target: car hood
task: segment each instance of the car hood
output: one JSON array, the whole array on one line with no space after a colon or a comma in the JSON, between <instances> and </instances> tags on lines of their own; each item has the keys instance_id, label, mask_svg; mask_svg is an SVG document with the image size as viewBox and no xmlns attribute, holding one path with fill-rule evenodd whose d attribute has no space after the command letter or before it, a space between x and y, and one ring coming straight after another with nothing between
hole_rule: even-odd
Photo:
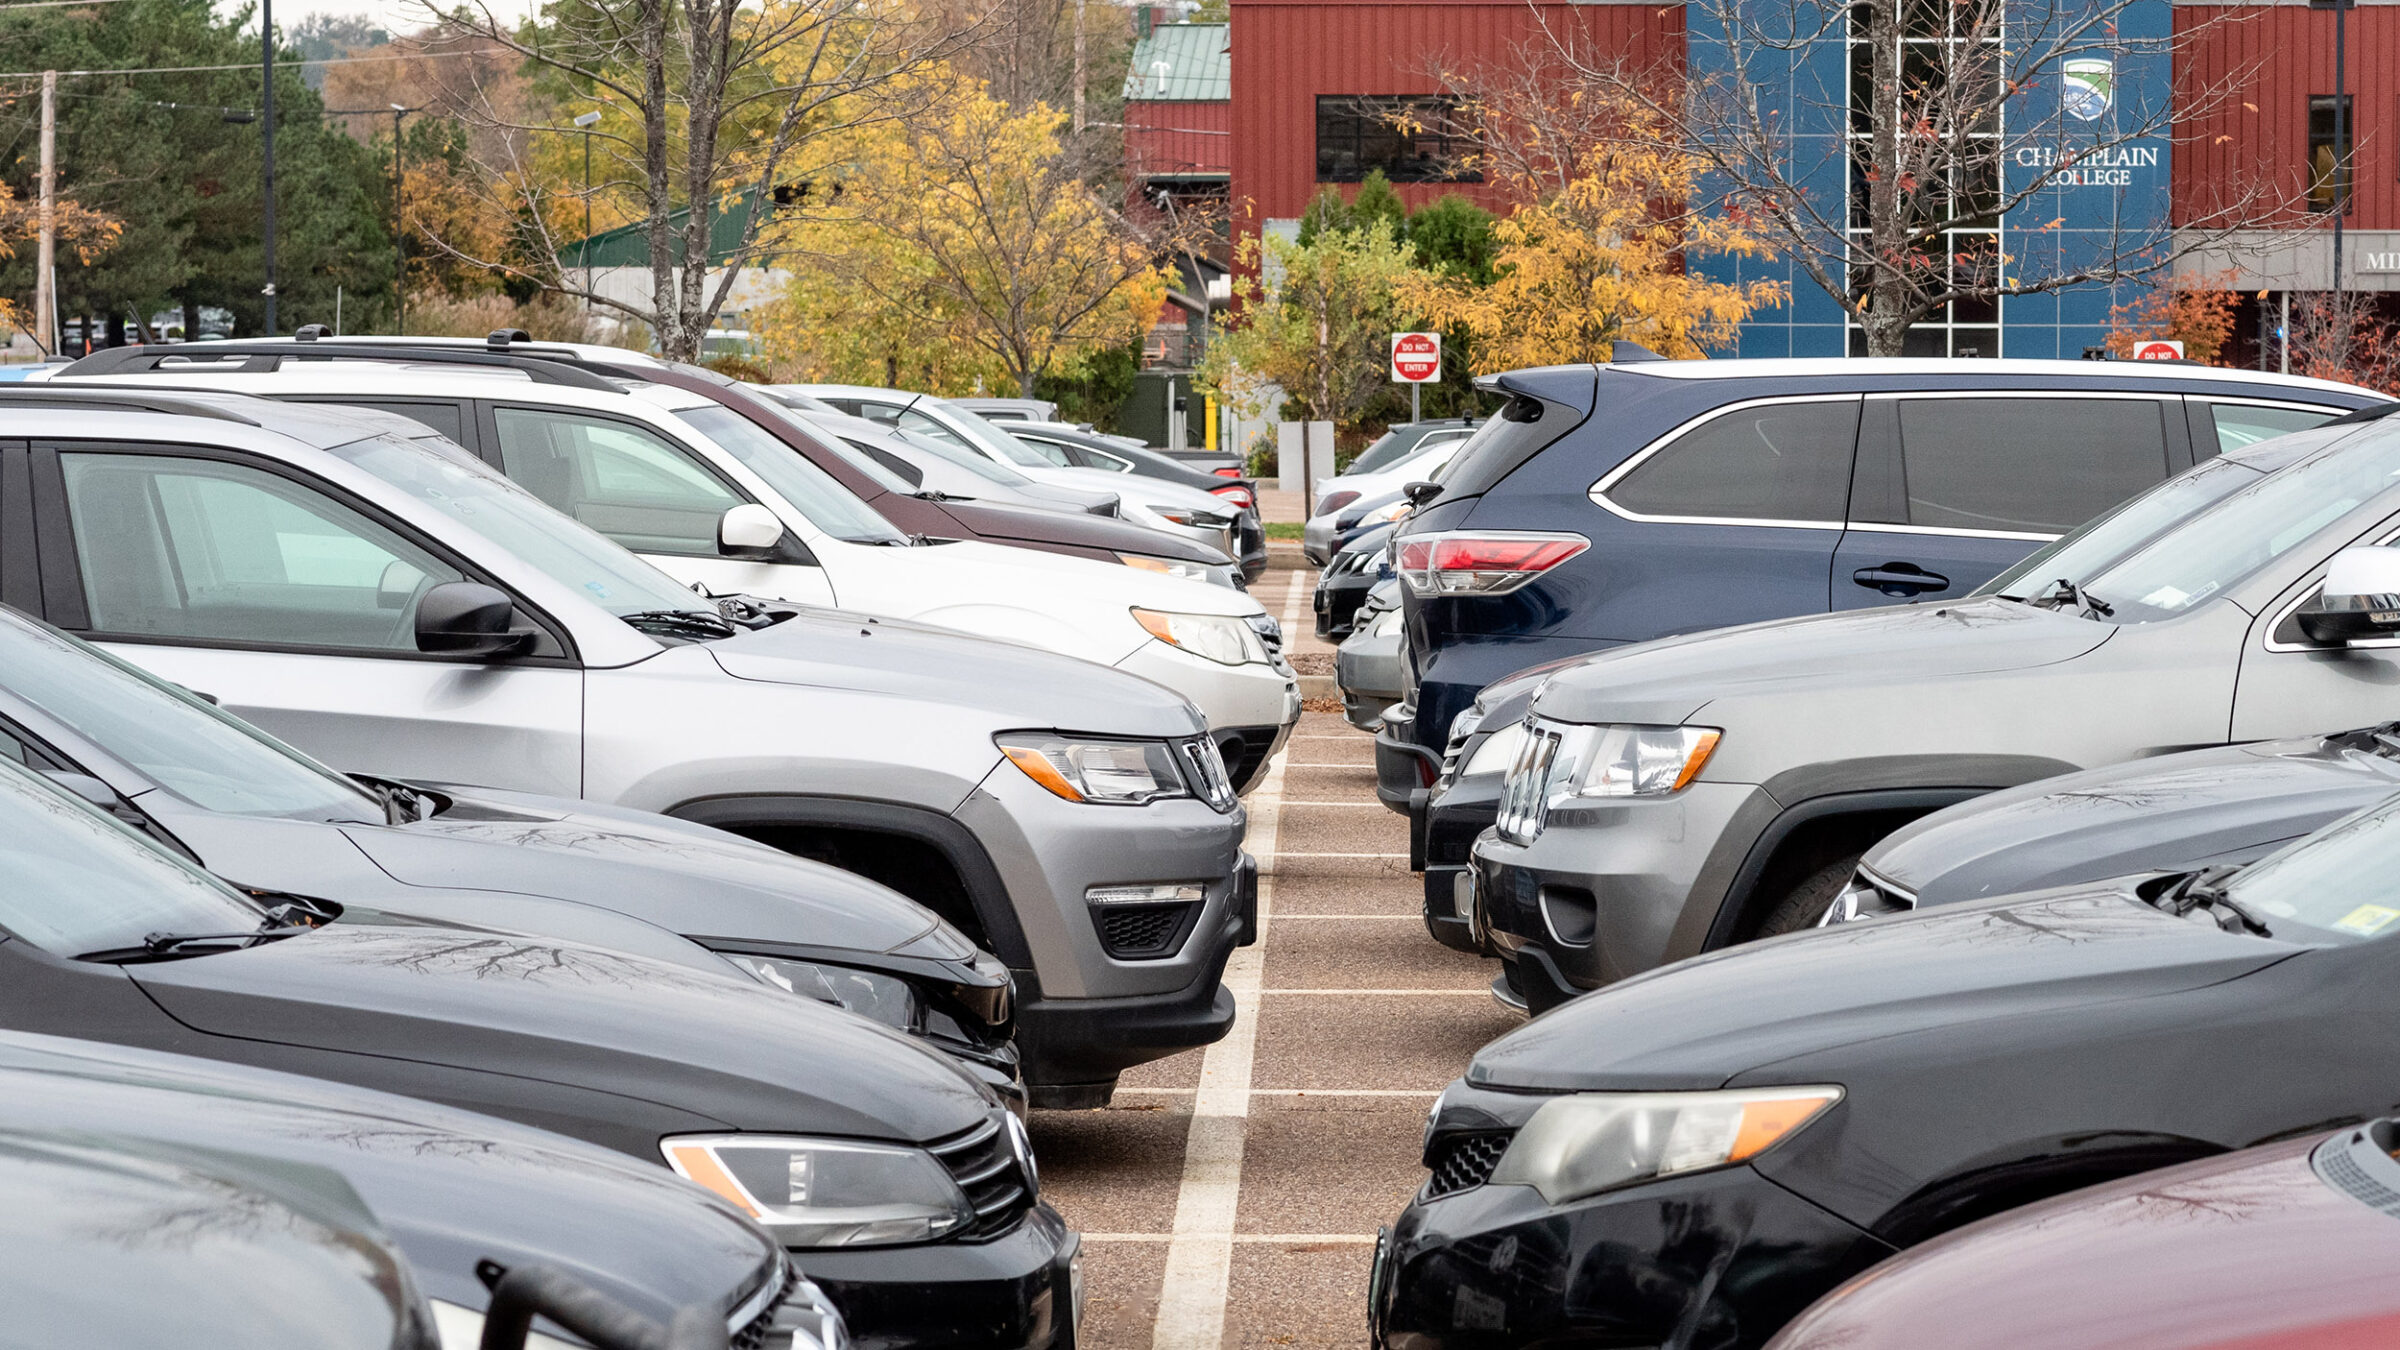
<instances>
[{"instance_id":1,"label":"car hood","mask_svg":"<svg viewBox=\"0 0 2400 1350\"><path fill-rule=\"evenodd\" d=\"M317 931L238 951L126 968L140 986L175 1020L202 1033L502 1074L650 1102L723 1127L926 1141L969 1128L985 1118L991 1101L973 1080L943 1057L878 1024L765 986L601 948L449 927L340 923Z\"/></svg>"},{"instance_id":2,"label":"car hood","mask_svg":"<svg viewBox=\"0 0 2400 1350\"><path fill-rule=\"evenodd\" d=\"M1139 474L1083 467L1017 466L1020 471L1040 483L1113 493L1123 502L1135 505L1191 506L1232 515L1239 513L1231 503L1197 487Z\"/></svg>"},{"instance_id":3,"label":"car hood","mask_svg":"<svg viewBox=\"0 0 2400 1350\"><path fill-rule=\"evenodd\" d=\"M2340 744L2343 738L2309 738L2203 750L2108 766L1990 793L1919 819L1874 847L1864 863L1878 878L1916 896L1920 905L1936 905L2085 882L2142 871L2183 870L2216 862L2246 861L2273 846L2400 792L2400 761Z\"/></svg>"},{"instance_id":4,"label":"car hood","mask_svg":"<svg viewBox=\"0 0 2400 1350\"><path fill-rule=\"evenodd\" d=\"M942 624L947 610L995 605L1042 613L1085 627L1122 627L1137 637L1145 636L1126 611L1135 606L1197 614L1248 616L1265 612L1258 599L1229 587L1084 558L976 542L957 542L928 547L874 550L884 593L906 609L882 603L870 607L879 612L904 612L923 623Z\"/></svg>"},{"instance_id":5,"label":"car hood","mask_svg":"<svg viewBox=\"0 0 2400 1350\"><path fill-rule=\"evenodd\" d=\"M1176 737L1198 733L1206 723L1186 698L1157 684L1086 661L1030 647L917 623L813 608L768 628L707 644L706 650L727 673L739 679L803 686L870 691L897 698L986 710L994 717L994 729L1035 728L1136 736Z\"/></svg>"},{"instance_id":6,"label":"car hood","mask_svg":"<svg viewBox=\"0 0 2400 1350\"><path fill-rule=\"evenodd\" d=\"M2171 917L2134 898L2129 885L2119 884L1944 908L1928 914L1805 932L1686 960L1612 985L1561 1006L1478 1052L1467 1075L1474 1085L1554 1091L1712 1089L1753 1068L1801 1055L1935 1026L2004 1018L2196 988L2245 975L2302 949L2289 944L2224 933L2208 923Z\"/></svg>"},{"instance_id":7,"label":"car hood","mask_svg":"<svg viewBox=\"0 0 2400 1350\"><path fill-rule=\"evenodd\" d=\"M1596 653L1554 674L1533 700L1536 714L1565 722L1678 724L1709 703L1764 687L1785 694L1813 684L1852 685L1869 676L1879 680L1934 678L2027 669L2069 660L2097 648L2117 631L2110 624L1995 597L1935 605L1922 603L1806 616L1633 644Z\"/></svg>"},{"instance_id":8,"label":"car hood","mask_svg":"<svg viewBox=\"0 0 2400 1350\"><path fill-rule=\"evenodd\" d=\"M656 1321L686 1306L730 1307L754 1291L779 1259L776 1242L718 1196L682 1182L665 1168L553 1134L408 1098L264 1070L55 1037L0 1034L0 1130L40 1131L103 1141L145 1140L189 1150L237 1150L337 1172L364 1201L407 1257L424 1294L478 1310L488 1298L473 1269L479 1260L556 1265Z\"/></svg>"},{"instance_id":9,"label":"car hood","mask_svg":"<svg viewBox=\"0 0 2400 1350\"><path fill-rule=\"evenodd\" d=\"M984 500L940 502L943 511L980 538L1104 550L1221 566L1229 560L1219 551L1182 536L1159 531L1119 519Z\"/></svg>"}]
</instances>

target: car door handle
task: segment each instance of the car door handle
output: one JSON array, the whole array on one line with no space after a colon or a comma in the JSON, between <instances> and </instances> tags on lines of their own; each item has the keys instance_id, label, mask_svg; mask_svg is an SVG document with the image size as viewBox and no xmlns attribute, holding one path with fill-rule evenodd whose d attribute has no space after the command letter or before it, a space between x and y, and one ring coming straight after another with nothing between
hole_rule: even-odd
<instances>
[{"instance_id":1,"label":"car door handle","mask_svg":"<svg viewBox=\"0 0 2400 1350\"><path fill-rule=\"evenodd\" d=\"M1860 586L1878 590L1889 596L1912 596L1920 593L1946 590L1951 583L1947 577L1906 562L1888 562L1880 566L1857 569L1853 574L1853 581Z\"/></svg>"}]
</instances>

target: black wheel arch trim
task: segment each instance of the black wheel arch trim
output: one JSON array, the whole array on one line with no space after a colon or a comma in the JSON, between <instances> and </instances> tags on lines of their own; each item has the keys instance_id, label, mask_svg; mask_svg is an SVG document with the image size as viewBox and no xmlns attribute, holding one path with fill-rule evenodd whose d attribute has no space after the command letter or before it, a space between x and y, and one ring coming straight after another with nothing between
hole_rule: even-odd
<instances>
[{"instance_id":1,"label":"black wheel arch trim","mask_svg":"<svg viewBox=\"0 0 2400 1350\"><path fill-rule=\"evenodd\" d=\"M1782 847L1805 828L1842 817L1903 811L1925 814L1996 790L1996 786L1926 787L1868 790L1815 797L1784 809L1770 820L1749 847L1716 906L1699 950L1712 951L1730 944L1762 878Z\"/></svg>"}]
</instances>

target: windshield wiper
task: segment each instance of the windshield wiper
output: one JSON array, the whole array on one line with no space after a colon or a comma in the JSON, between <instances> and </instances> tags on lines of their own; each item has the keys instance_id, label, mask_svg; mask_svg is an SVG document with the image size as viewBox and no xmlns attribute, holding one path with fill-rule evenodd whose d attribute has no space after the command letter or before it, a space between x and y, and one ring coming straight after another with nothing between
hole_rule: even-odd
<instances>
[{"instance_id":1,"label":"windshield wiper","mask_svg":"<svg viewBox=\"0 0 2400 1350\"><path fill-rule=\"evenodd\" d=\"M2196 908L2209 909L2219 927L2229 932L2249 931L2263 937L2271 935L2269 928L2252 913L2230 897L2223 883L2242 869L2235 866L2219 866L2195 872L2159 893L2154 902L2160 909L2181 918Z\"/></svg>"},{"instance_id":2,"label":"windshield wiper","mask_svg":"<svg viewBox=\"0 0 2400 1350\"><path fill-rule=\"evenodd\" d=\"M431 818L436 812L439 800L430 795L390 780L358 778L358 782L377 798L384 808L388 825L403 825Z\"/></svg>"},{"instance_id":3,"label":"windshield wiper","mask_svg":"<svg viewBox=\"0 0 2400 1350\"><path fill-rule=\"evenodd\" d=\"M82 953L77 959L97 962L118 963L172 959L215 951L240 949L312 931L315 925L282 923L277 915L263 919L260 926L246 932L180 934L157 932L146 934L138 946Z\"/></svg>"},{"instance_id":4,"label":"windshield wiper","mask_svg":"<svg viewBox=\"0 0 2400 1350\"><path fill-rule=\"evenodd\" d=\"M696 635L714 638L734 636L737 630L735 625L718 613L708 611L668 610L637 611L619 616L628 625L643 631L658 631L687 636Z\"/></svg>"},{"instance_id":5,"label":"windshield wiper","mask_svg":"<svg viewBox=\"0 0 2400 1350\"><path fill-rule=\"evenodd\" d=\"M2024 603L2038 607L2053 609L2070 602L2076 606L2078 612L2097 617L2105 617L2114 614L2113 605L2085 591L2075 582L2066 578L2058 578L2026 599Z\"/></svg>"},{"instance_id":6,"label":"windshield wiper","mask_svg":"<svg viewBox=\"0 0 2400 1350\"><path fill-rule=\"evenodd\" d=\"M909 494L913 499L937 503L974 501L974 497L949 493L936 489L926 489Z\"/></svg>"}]
</instances>

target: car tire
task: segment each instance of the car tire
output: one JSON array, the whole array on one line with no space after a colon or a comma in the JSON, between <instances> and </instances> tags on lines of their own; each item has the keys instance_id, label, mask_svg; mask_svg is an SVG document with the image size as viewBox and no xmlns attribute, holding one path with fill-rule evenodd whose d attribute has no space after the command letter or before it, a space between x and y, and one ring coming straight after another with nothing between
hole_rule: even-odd
<instances>
[{"instance_id":1,"label":"car tire","mask_svg":"<svg viewBox=\"0 0 2400 1350\"><path fill-rule=\"evenodd\" d=\"M1762 939L1814 927L1855 872L1863 855L1862 851L1837 857L1796 884L1768 909L1752 937Z\"/></svg>"}]
</instances>

